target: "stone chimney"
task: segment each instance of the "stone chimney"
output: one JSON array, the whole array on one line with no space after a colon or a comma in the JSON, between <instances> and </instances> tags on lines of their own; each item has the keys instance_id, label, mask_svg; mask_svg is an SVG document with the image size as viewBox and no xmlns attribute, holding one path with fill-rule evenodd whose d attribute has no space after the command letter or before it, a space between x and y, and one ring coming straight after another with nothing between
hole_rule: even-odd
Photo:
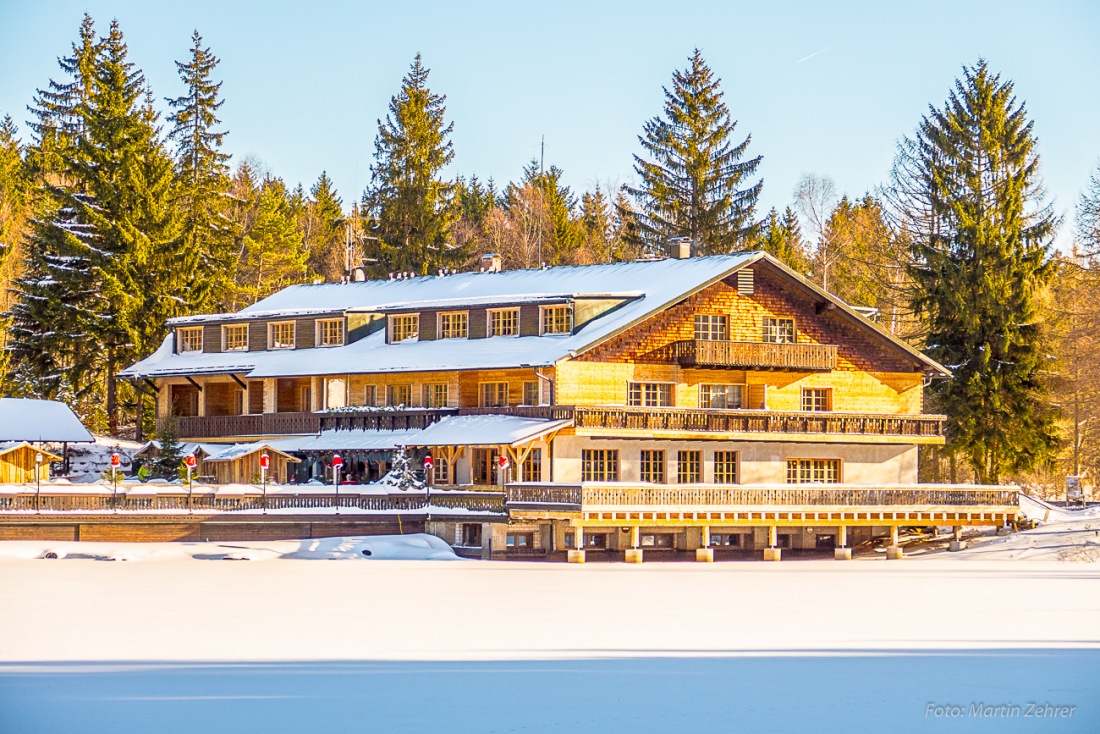
<instances>
[{"instance_id":1,"label":"stone chimney","mask_svg":"<svg viewBox=\"0 0 1100 734\"><path fill-rule=\"evenodd\" d=\"M677 259L686 259L691 257L692 241L690 237L680 237L676 238L671 238L668 242L668 254L670 258Z\"/></svg>"},{"instance_id":2,"label":"stone chimney","mask_svg":"<svg viewBox=\"0 0 1100 734\"><path fill-rule=\"evenodd\" d=\"M480 267L482 272L498 272L502 271L502 259L499 255L491 253L486 253L481 256L480 261Z\"/></svg>"}]
</instances>

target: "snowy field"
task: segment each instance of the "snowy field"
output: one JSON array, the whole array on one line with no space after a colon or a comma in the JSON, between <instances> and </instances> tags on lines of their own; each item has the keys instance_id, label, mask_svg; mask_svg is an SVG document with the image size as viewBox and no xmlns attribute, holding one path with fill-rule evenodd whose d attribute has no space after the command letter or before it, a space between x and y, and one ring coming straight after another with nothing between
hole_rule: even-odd
<instances>
[{"instance_id":1,"label":"snowy field","mask_svg":"<svg viewBox=\"0 0 1100 734\"><path fill-rule=\"evenodd\" d=\"M821 731L1100 731L1100 568L1089 555L1096 520L1081 518L986 542L962 554L931 553L902 561L877 560L575 565L454 560L444 544L428 536L225 544L0 542L0 732L377 732L410 731L505 732L791 731L803 727Z\"/></svg>"}]
</instances>

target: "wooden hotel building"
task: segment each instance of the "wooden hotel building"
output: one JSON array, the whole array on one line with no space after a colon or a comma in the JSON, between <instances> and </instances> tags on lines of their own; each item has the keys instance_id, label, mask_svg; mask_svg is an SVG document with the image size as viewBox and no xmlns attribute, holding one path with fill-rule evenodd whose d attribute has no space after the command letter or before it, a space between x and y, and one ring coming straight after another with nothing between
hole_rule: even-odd
<instances>
[{"instance_id":1,"label":"wooden hotel building","mask_svg":"<svg viewBox=\"0 0 1100 734\"><path fill-rule=\"evenodd\" d=\"M783 549L820 549L848 559L852 546L876 536L891 536L889 554L896 557L899 526L1003 525L1018 513L1015 488L917 484L919 447L943 443L943 416L923 414L923 390L930 380L950 378L948 370L884 331L872 320L763 253L747 254L499 272L495 270L405 279L293 286L238 312L178 318L159 351L121 373L156 396L158 416L175 415L184 441L263 443L300 458L298 481L324 474L327 457L339 450L350 473L363 482L376 478L397 445L433 458L432 491L476 490L503 495L505 512L494 522L437 521L428 527L449 542L511 553L557 553L577 562L597 551L636 561L668 551L692 551L700 561L734 548L779 560Z\"/></svg>"}]
</instances>

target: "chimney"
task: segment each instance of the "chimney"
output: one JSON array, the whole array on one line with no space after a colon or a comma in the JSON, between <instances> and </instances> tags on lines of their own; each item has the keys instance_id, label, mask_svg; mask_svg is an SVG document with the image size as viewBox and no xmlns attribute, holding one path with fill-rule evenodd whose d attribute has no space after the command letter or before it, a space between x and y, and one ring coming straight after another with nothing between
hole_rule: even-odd
<instances>
[{"instance_id":1,"label":"chimney","mask_svg":"<svg viewBox=\"0 0 1100 734\"><path fill-rule=\"evenodd\" d=\"M688 237L671 238L668 242L668 253L670 258L677 259L686 259L691 257L691 252L692 240Z\"/></svg>"},{"instance_id":2,"label":"chimney","mask_svg":"<svg viewBox=\"0 0 1100 734\"><path fill-rule=\"evenodd\" d=\"M502 259L498 254L488 253L482 255L480 259L481 272L500 272L502 269Z\"/></svg>"}]
</instances>

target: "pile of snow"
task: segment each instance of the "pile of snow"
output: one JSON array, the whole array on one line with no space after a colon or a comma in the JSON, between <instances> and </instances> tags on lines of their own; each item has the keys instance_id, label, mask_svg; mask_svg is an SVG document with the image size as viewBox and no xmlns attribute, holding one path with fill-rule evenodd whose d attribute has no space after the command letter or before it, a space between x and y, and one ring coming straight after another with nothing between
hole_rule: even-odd
<instances>
[{"instance_id":1,"label":"pile of snow","mask_svg":"<svg viewBox=\"0 0 1100 734\"><path fill-rule=\"evenodd\" d=\"M73 444L68 447L71 480L78 483L98 481L104 473L109 473L111 455L117 452L120 456L120 473L128 474L132 471L133 454L145 444L102 436L97 436L94 444Z\"/></svg>"},{"instance_id":2,"label":"pile of snow","mask_svg":"<svg viewBox=\"0 0 1100 734\"><path fill-rule=\"evenodd\" d=\"M312 560L460 560L449 545L437 537L425 534L334 537L303 540L240 542L170 542L154 543L23 541L0 541L0 560L10 559L129 561L165 561L186 559L205 560L254 561L281 559Z\"/></svg>"}]
</instances>

